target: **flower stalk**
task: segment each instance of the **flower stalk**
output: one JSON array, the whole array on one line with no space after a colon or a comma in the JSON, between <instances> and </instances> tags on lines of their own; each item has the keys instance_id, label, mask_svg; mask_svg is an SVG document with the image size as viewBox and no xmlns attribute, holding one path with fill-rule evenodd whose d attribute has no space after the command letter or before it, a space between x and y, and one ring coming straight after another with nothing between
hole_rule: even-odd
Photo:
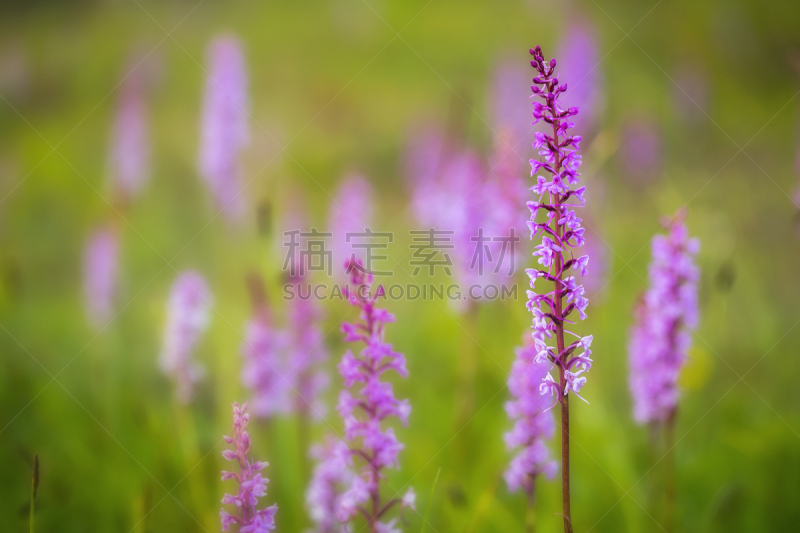
<instances>
[{"instance_id":1,"label":"flower stalk","mask_svg":"<svg viewBox=\"0 0 800 533\"><path fill-rule=\"evenodd\" d=\"M364 517L371 533L393 530L396 519L385 521L384 516L395 506L414 507L415 493L411 488L402 498L382 499L381 480L387 467L399 467L398 454L405 446L397 440L393 427L383 428L383 421L395 416L406 426L411 409L409 400L396 400L390 383L381 381L381 375L392 369L404 378L407 374L405 355L395 352L391 344L386 342L384 336L385 325L394 321L394 316L375 304L382 293L380 286L377 291L372 288L373 277L358 260L350 260L346 266L352 283L346 289L346 295L350 303L361 311L357 323L342 323L342 329L346 342L360 342L365 346L357 355L348 349L337 368L345 381L345 389L341 392L337 408L344 420L346 442L349 448L348 466L360 463L347 490L341 496L337 518L342 522L348 522L360 514ZM357 382L363 386L359 390L351 390Z\"/></svg>"},{"instance_id":2,"label":"flower stalk","mask_svg":"<svg viewBox=\"0 0 800 533\"><path fill-rule=\"evenodd\" d=\"M525 270L530 278L527 307L533 314L533 339L537 350L536 363L548 362L558 370L558 383L546 372L540 386L540 394L555 396L561 412L562 484L562 501L565 533L572 533L570 494L569 435L569 392L577 395L586 382L585 374L591 367L591 336L582 337L567 328L576 321L570 317L576 311L581 321L586 318L585 310L588 304L584 288L568 270L573 269L585 277L589 259L588 255L577 257L576 252L585 244L584 229L573 208L584 206L585 187L581 186L578 172L582 157L578 154L581 137L568 132L576 125L570 119L579 113L578 107L563 108L558 97L567 91L567 83L561 84L555 72L556 60L545 61L541 47L530 50L533 59L530 63L537 73L531 87L534 97L533 110L534 124L543 121L551 127L549 133L536 132L533 147L542 159L531 159L531 177L536 176L537 183L530 189L539 197L537 201L529 201L531 239L541 238L534 254L542 268ZM536 294L535 289L537 279L542 279L551 290L544 294ZM577 339L567 345L566 334Z\"/></svg>"}]
</instances>

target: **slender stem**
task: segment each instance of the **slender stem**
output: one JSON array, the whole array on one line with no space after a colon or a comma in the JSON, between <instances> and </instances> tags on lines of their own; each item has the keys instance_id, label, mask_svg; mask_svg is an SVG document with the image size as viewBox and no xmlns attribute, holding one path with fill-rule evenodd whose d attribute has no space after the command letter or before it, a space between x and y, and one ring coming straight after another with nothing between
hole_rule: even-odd
<instances>
[{"instance_id":1,"label":"slender stem","mask_svg":"<svg viewBox=\"0 0 800 533\"><path fill-rule=\"evenodd\" d=\"M675 473L674 436L676 413L674 409L664 426L666 454L665 459L665 529L667 533L674 532L676 492Z\"/></svg>"},{"instance_id":2,"label":"slender stem","mask_svg":"<svg viewBox=\"0 0 800 533\"><path fill-rule=\"evenodd\" d=\"M535 533L535 484L535 480L532 480L531 488L527 495L527 503L526 528L526 533Z\"/></svg>"},{"instance_id":3,"label":"slender stem","mask_svg":"<svg viewBox=\"0 0 800 533\"><path fill-rule=\"evenodd\" d=\"M563 395L561 401L561 417L562 421L561 426L562 478L562 512L564 519L564 529L565 533L572 533L570 501L570 493L569 436L569 395ZM562 390L565 385L564 370L560 367L560 374Z\"/></svg>"},{"instance_id":4,"label":"slender stem","mask_svg":"<svg viewBox=\"0 0 800 533\"><path fill-rule=\"evenodd\" d=\"M565 375L566 357L562 355L558 361L560 385L562 393L560 402L561 412L562 489L562 512L564 520L564 533L572 533L570 499L569 431L569 398L566 392L567 381ZM563 314L563 302L564 292L563 285L558 281L554 281L555 294L553 298L555 306L553 312L555 316L556 336L558 354L563 354L565 349ZM558 279L562 279L563 259L561 253L556 253L554 260L555 272ZM551 219L554 226L553 228L560 241L563 233L563 226L558 224L559 216L558 211ZM561 204L562 201L558 194L550 193L551 204ZM553 135L554 143L558 145L559 139L557 126L553 123ZM556 154L554 168L558 171L561 166L560 156Z\"/></svg>"}]
</instances>

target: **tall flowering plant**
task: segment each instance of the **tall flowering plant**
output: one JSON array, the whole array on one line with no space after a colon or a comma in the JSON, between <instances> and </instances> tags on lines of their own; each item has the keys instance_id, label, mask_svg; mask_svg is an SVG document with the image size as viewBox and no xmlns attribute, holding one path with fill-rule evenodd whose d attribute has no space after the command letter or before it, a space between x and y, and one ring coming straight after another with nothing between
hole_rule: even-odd
<instances>
[{"instance_id":1,"label":"tall flowering plant","mask_svg":"<svg viewBox=\"0 0 800 533\"><path fill-rule=\"evenodd\" d=\"M269 465L265 461L251 461L249 456L251 449L251 442L247 426L250 416L247 410L247 404L240 405L234 401L233 406L233 436L224 436L224 441L232 447L221 452L226 460L238 463L239 472L222 471L222 481L234 479L238 484L238 490L236 494L225 493L222 504L235 506L234 515L223 509L219 512L223 531L228 531L231 524L237 524L239 533L263 533L275 529L275 518L278 508L275 504L264 509L258 509L258 498L265 496L269 479L263 477L260 472Z\"/></svg>"},{"instance_id":2,"label":"tall flowering plant","mask_svg":"<svg viewBox=\"0 0 800 533\"><path fill-rule=\"evenodd\" d=\"M543 121L552 127L549 132L536 132L533 147L539 151L540 159L531 159L531 176L536 175L537 184L530 188L539 198L526 203L532 214L528 223L532 238L542 239L533 253L541 267L526 270L530 280L527 307L533 314L533 339L537 351L536 362L550 362L557 372L558 382L547 371L540 385L541 395L554 395L561 408L562 482L563 515L565 532L572 532L570 506L569 479L569 392L577 395L586 382L585 374L592 366L590 346L593 336L583 337L567 329L578 318L585 319L588 303L583 286L570 271L586 274L589 255L578 256L577 252L584 244L584 229L573 208L586 205L583 196L585 189L580 183L578 170L582 159L578 153L581 137L569 132L575 125L570 119L579 113L578 107L562 108L558 97L567 91L567 83L561 84L555 72L556 60L545 61L541 47L530 50L533 59L530 63L537 72L531 88L536 99L533 104L533 124ZM535 292L537 280L541 280L550 290L541 294ZM567 345L565 335L576 338Z\"/></svg>"},{"instance_id":3,"label":"tall flowering plant","mask_svg":"<svg viewBox=\"0 0 800 533\"><path fill-rule=\"evenodd\" d=\"M411 409L409 401L396 399L391 384L381 380L381 376L392 369L404 378L408 376L404 354L395 352L391 344L385 341L385 325L394 321L394 315L376 306L381 290L373 291L373 276L357 261L350 261L346 267L352 283L345 289L348 302L360 310L358 322L341 324L346 342L364 343L358 355L348 349L338 367L346 388L340 394L337 409L343 418L345 427L345 441L349 448L348 461L356 470L347 490L341 495L337 517L341 522L348 522L360 514L365 518L371 533L395 532L396 519L386 522L383 517L398 503L403 507L413 507L415 496L412 488L401 498L384 499L380 489L385 468L399 467L398 454L405 447L397 440L393 427L384 427L383 421L395 416L406 426ZM354 389L357 383L361 389Z\"/></svg>"},{"instance_id":4,"label":"tall flowering plant","mask_svg":"<svg viewBox=\"0 0 800 533\"><path fill-rule=\"evenodd\" d=\"M244 198L241 194L241 171L239 159L240 153L249 144L250 138L248 123L249 102L247 69L243 49L239 40L233 37L224 36L213 39L208 48L208 73L203 104L199 166L200 173L215 198L217 206L231 222L240 218L245 208Z\"/></svg>"},{"instance_id":5,"label":"tall flowering plant","mask_svg":"<svg viewBox=\"0 0 800 533\"><path fill-rule=\"evenodd\" d=\"M685 214L680 212L667 223L667 235L656 235L652 243L652 261L649 272L650 287L636 308L636 323L632 329L629 346L630 388L634 403L634 418L639 424L667 422L674 414L679 396L677 379L687 357L687 352L691 344L691 333L698 323L697 284L699 272L693 260L699 249L699 240L689 237L684 221Z\"/></svg>"},{"instance_id":6,"label":"tall flowering plant","mask_svg":"<svg viewBox=\"0 0 800 533\"><path fill-rule=\"evenodd\" d=\"M629 346L630 388L634 402L634 419L641 424L649 424L664 431L666 450L665 471L665 526L667 531L673 531L675 497L674 464L674 427L679 396L678 378L691 344L691 334L698 322L697 285L700 273L694 261L699 249L699 240L689 237L685 222L685 212L681 211L666 224L668 234L655 236L652 243L652 260L649 272L650 287L636 309L636 323L632 329Z\"/></svg>"}]
</instances>

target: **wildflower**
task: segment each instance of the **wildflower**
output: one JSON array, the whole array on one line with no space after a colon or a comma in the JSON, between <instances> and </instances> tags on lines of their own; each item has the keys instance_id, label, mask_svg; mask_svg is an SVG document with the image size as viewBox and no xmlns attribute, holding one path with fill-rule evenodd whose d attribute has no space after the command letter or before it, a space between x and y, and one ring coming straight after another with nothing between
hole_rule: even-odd
<instances>
[{"instance_id":1,"label":"wildflower","mask_svg":"<svg viewBox=\"0 0 800 533\"><path fill-rule=\"evenodd\" d=\"M119 235L113 227L102 227L93 231L85 248L83 269L84 285L84 293L86 312L90 323L97 328L104 326L112 317L114 305L114 299L117 288L119 245Z\"/></svg>"},{"instance_id":2,"label":"wildflower","mask_svg":"<svg viewBox=\"0 0 800 533\"><path fill-rule=\"evenodd\" d=\"M244 202L241 186L239 158L240 152L249 144L247 78L246 66L241 44L237 39L230 37L217 37L210 45L208 51L209 74L206 83L201 130L202 134L199 161L200 173L214 196L218 207L229 220L236 220L243 214Z\"/></svg>"},{"instance_id":3,"label":"wildflower","mask_svg":"<svg viewBox=\"0 0 800 533\"><path fill-rule=\"evenodd\" d=\"M288 302L288 320L284 328L278 327L274 322L264 296L262 282L257 278L251 278L250 283L254 301L254 315L248 323L242 350L245 361L242 375L243 383L252 390L257 399L253 409L258 416L295 413L320 417L326 411L319 397L329 382L328 374L321 369L321 365L329 357L319 325L323 317L315 300L296 297ZM294 281L301 284L302 276Z\"/></svg>"},{"instance_id":4,"label":"wildflower","mask_svg":"<svg viewBox=\"0 0 800 533\"><path fill-rule=\"evenodd\" d=\"M113 128L112 144L110 161L111 173L116 193L127 203L140 194L149 179L149 158L148 125L145 76L132 72L122 85L121 95Z\"/></svg>"},{"instance_id":5,"label":"wildflower","mask_svg":"<svg viewBox=\"0 0 800 533\"><path fill-rule=\"evenodd\" d=\"M577 107L566 107L559 98L568 91L568 84L561 82L556 72L557 60L545 61L541 48L537 47L529 52L535 57L531 63L537 74L533 79L532 92L538 100L533 103L533 124L544 122L547 133L537 135L534 147L538 147L540 159L531 159L531 176L544 172L537 176L537 184L530 189L539 197L533 204L530 217L531 239L541 236L541 241L533 255L543 267L534 276L529 272L531 283L540 278L552 284L552 291L544 294L529 291L528 309L533 312L533 341L537 354L545 352L558 372L559 380L557 384L548 371L542 378L540 389L541 394L554 395L556 402L561 404L562 426L562 455L563 513L566 531L572 531L568 485L569 477L569 449L568 396L570 392L577 394L586 382L585 368L577 371L571 369L579 362L575 353L580 343L586 344L587 340L568 329L568 325L576 323L570 317L576 310L581 321L585 319L588 303L583 286L571 276L565 275L570 268L577 267L584 276L589 257L577 255L585 240L581 221L574 213L574 208L583 206L584 187L580 187L579 171L581 160L578 154L581 137L569 132L575 125L570 119L580 113ZM571 344L566 344L565 333L578 338ZM526 464L531 464L532 458L528 458ZM554 341L555 346L547 344Z\"/></svg>"},{"instance_id":6,"label":"wildflower","mask_svg":"<svg viewBox=\"0 0 800 533\"><path fill-rule=\"evenodd\" d=\"M652 244L652 260L649 272L650 287L636 310L636 323L632 330L629 346L630 388L634 402L634 418L638 423L663 422L672 416L676 408L679 395L677 380L691 344L691 333L698 321L697 286L699 272L693 261L699 249L699 241L689 237L684 221L685 213L679 212L667 226L668 234L656 236Z\"/></svg>"},{"instance_id":7,"label":"wildflower","mask_svg":"<svg viewBox=\"0 0 800 533\"><path fill-rule=\"evenodd\" d=\"M396 400L390 383L381 381L381 375L392 369L403 377L408 375L404 355L394 351L393 346L385 341L385 325L394 321L394 315L376 307L377 291L373 293L373 278L357 260L348 264L347 272L351 275L351 284L345 292L349 302L360 310L359 321L353 324L343 324L342 331L346 333L346 341L363 343L364 347L357 355L348 350L339 366L340 372L346 381L346 389L341 392L337 409L344 420L345 430L345 441L349 447L349 465L358 460L362 465L355 473L347 489L341 496L337 517L342 523L351 520L360 512L364 513L371 531L391 531L393 522L385 522L381 519L392 507L403 502L403 498L394 498L387 502L382 499L380 483L385 467L399 467L398 454L405 446L398 441L392 427L384 428L383 423L388 417L396 417L406 426L411 408L408 400ZM407 494L404 501L411 502L413 497ZM351 392L357 384L360 388Z\"/></svg>"},{"instance_id":8,"label":"wildflower","mask_svg":"<svg viewBox=\"0 0 800 533\"><path fill-rule=\"evenodd\" d=\"M193 360L193 352L197 343L209 324L212 297L204 278L196 272L188 271L180 274L172 286L168 303L167 318L160 361L161 369L176 382L178 399L183 402L187 402L192 398L194 384L202 377L203 368Z\"/></svg>"},{"instance_id":9,"label":"wildflower","mask_svg":"<svg viewBox=\"0 0 800 533\"><path fill-rule=\"evenodd\" d=\"M293 410L293 400L294 380L287 363L287 354L290 342L287 333L274 326L269 308L260 307L247 324L244 341L241 348L245 361L242 372L243 384L252 390L255 397L252 410L258 416L268 417L278 414L286 414Z\"/></svg>"},{"instance_id":10,"label":"wildflower","mask_svg":"<svg viewBox=\"0 0 800 533\"><path fill-rule=\"evenodd\" d=\"M237 524L239 533L264 533L275 529L275 516L278 509L277 504L263 509L258 509L258 499L266 495L266 491L269 480L261 475L260 471L268 466L268 462L250 461L251 442L247 426L250 416L247 410L247 403L240 405L234 401L233 412L234 433L232 437L228 436L223 437L226 443L233 447L222 452L224 459L238 463L239 472L222 471L222 481L233 479L238 483L238 492L234 494L225 494L221 503L236 506L235 514L228 513L223 507L220 511L220 515L223 531L228 531L231 524Z\"/></svg>"},{"instance_id":11,"label":"wildflower","mask_svg":"<svg viewBox=\"0 0 800 533\"><path fill-rule=\"evenodd\" d=\"M350 451L346 443L338 439L328 437L324 444L312 446L311 455L316 462L306 494L306 505L314 525L313 532L318 533L347 533L346 525L339 521L337 514L341 505L343 489L351 483L354 475L350 466Z\"/></svg>"},{"instance_id":12,"label":"wildflower","mask_svg":"<svg viewBox=\"0 0 800 533\"><path fill-rule=\"evenodd\" d=\"M552 438L555 426L547 398L539 393L540 386L548 373L551 364L545 357L542 361L533 342L516 349L516 357L507 383L513 399L505 404L506 412L514 422L513 428L505 434L505 441L508 448L517 451L504 475L509 490L513 492L521 488L530 494L533 490L533 485L537 475L543 473L549 478L553 477L557 468L555 462L549 459L549 453L543 441Z\"/></svg>"}]
</instances>

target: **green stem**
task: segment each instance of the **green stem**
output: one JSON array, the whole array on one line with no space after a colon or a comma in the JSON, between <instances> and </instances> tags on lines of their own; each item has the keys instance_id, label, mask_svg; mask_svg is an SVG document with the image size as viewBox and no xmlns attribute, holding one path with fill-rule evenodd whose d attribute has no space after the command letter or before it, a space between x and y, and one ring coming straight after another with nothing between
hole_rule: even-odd
<instances>
[{"instance_id":1,"label":"green stem","mask_svg":"<svg viewBox=\"0 0 800 533\"><path fill-rule=\"evenodd\" d=\"M526 526L526 533L535 533L535 485L532 485L530 490L527 495L528 496L527 501Z\"/></svg>"},{"instance_id":2,"label":"green stem","mask_svg":"<svg viewBox=\"0 0 800 533\"><path fill-rule=\"evenodd\" d=\"M676 411L673 411L667 420L664 427L666 452L665 461L665 529L667 533L673 533L674 529L675 515L676 490L675 471L674 435Z\"/></svg>"}]
</instances>

